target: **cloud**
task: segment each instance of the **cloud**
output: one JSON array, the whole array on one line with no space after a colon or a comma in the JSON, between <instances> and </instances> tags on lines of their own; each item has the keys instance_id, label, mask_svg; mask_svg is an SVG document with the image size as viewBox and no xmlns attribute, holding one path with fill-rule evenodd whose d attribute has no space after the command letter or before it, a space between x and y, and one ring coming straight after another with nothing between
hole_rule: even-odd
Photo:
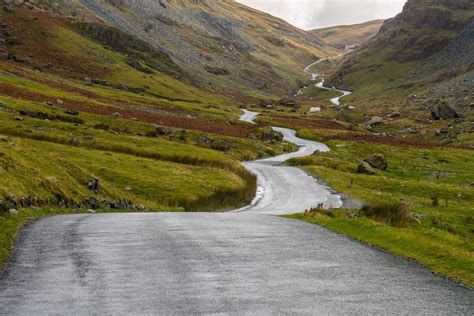
<instances>
[{"instance_id":1,"label":"cloud","mask_svg":"<svg viewBox=\"0 0 474 316\"><path fill-rule=\"evenodd\" d=\"M284 19L290 23L304 29L311 29L343 24L351 24L363 22L376 19L393 17L401 11L406 0L237 0L238 2L269 13Z\"/></svg>"}]
</instances>

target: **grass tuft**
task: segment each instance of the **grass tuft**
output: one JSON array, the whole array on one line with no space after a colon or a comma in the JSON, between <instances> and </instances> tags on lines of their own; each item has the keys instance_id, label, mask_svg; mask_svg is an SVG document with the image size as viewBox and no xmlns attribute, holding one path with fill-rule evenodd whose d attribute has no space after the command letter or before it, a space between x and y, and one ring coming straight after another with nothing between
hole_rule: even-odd
<instances>
[{"instance_id":1,"label":"grass tuft","mask_svg":"<svg viewBox=\"0 0 474 316\"><path fill-rule=\"evenodd\" d=\"M366 204L362 207L362 210L366 216L380 222L396 227L405 227L409 224L411 219L411 215L409 210L406 204L399 201L395 202L385 202Z\"/></svg>"}]
</instances>

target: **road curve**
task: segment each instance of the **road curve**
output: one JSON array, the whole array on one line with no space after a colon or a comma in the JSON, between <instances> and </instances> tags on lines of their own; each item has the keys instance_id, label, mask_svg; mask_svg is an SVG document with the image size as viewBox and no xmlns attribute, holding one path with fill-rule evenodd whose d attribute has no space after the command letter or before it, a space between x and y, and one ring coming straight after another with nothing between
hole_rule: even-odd
<instances>
[{"instance_id":1,"label":"road curve","mask_svg":"<svg viewBox=\"0 0 474 316\"><path fill-rule=\"evenodd\" d=\"M330 99L330 102L337 106L340 106L340 99L347 96L352 94L352 92L343 90L340 90L334 87L332 88L327 87L324 85L325 81L323 77L315 86L320 89L331 91L335 91L341 93L341 95L337 97ZM314 73L310 71L312 67L316 65L325 61L345 55L345 53L331 58L321 59L317 61L312 63L305 68L304 71L305 72L311 75L311 81L317 81L320 74ZM301 95L301 94L303 90L300 90L297 94L297 95Z\"/></svg>"},{"instance_id":2,"label":"road curve","mask_svg":"<svg viewBox=\"0 0 474 316\"><path fill-rule=\"evenodd\" d=\"M266 215L302 210L328 192L319 192L315 181L299 169L281 166L282 162L292 157L308 155L316 150L328 150L325 145L298 139L291 130L279 129L287 139L301 146L298 152L244 164L259 175L259 185L266 189L250 208L233 213L89 214L43 218L27 226L20 234L15 248L0 281L0 315L80 314L277 314L361 314L471 315L474 308L474 291L435 275L419 265L369 247L315 225ZM248 113L247 119L253 120L255 114Z\"/></svg>"},{"instance_id":3,"label":"road curve","mask_svg":"<svg viewBox=\"0 0 474 316\"><path fill-rule=\"evenodd\" d=\"M284 136L284 140L295 144L299 146L299 151L265 159L258 160L242 163L248 170L257 175L258 183L257 195L251 205L236 211L237 212L248 212L266 214L279 215L301 213L313 207L323 204L325 208L340 208L343 204L340 196L331 192L327 186L320 184L313 178L300 169L295 167L283 166L282 163L292 158L308 156L317 151L325 152L329 151L329 147L324 144L303 139L296 137L294 130L285 128L273 127L274 130L281 132ZM252 123L259 113L246 110L244 112L240 119L247 122Z\"/></svg>"}]
</instances>

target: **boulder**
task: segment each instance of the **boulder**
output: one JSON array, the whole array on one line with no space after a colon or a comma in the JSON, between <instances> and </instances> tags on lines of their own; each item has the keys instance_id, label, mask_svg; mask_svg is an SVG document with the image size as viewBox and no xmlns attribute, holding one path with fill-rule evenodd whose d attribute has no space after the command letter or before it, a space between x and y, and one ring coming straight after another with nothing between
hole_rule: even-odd
<instances>
[{"instance_id":1,"label":"boulder","mask_svg":"<svg viewBox=\"0 0 474 316\"><path fill-rule=\"evenodd\" d=\"M457 111L451 106L446 102L442 101L443 102L438 102L430 107L432 118L435 120L441 120L448 119L459 118L461 117Z\"/></svg>"},{"instance_id":2,"label":"boulder","mask_svg":"<svg viewBox=\"0 0 474 316\"><path fill-rule=\"evenodd\" d=\"M283 133L276 131L275 131L272 129L268 129L264 131L263 130L261 137L262 140L267 141L278 142L283 140L284 138L284 137Z\"/></svg>"},{"instance_id":3,"label":"boulder","mask_svg":"<svg viewBox=\"0 0 474 316\"><path fill-rule=\"evenodd\" d=\"M372 119L367 122L366 123L367 126L371 127L379 125L383 123L384 121L382 117L376 116L372 118Z\"/></svg>"},{"instance_id":4,"label":"boulder","mask_svg":"<svg viewBox=\"0 0 474 316\"><path fill-rule=\"evenodd\" d=\"M18 210L12 208L11 210L10 208L8 212L11 214L15 214L14 215L18 214Z\"/></svg>"},{"instance_id":5,"label":"boulder","mask_svg":"<svg viewBox=\"0 0 474 316\"><path fill-rule=\"evenodd\" d=\"M385 171L388 167L388 164L384 156L380 154L374 154L363 161L367 163L372 167L381 170Z\"/></svg>"},{"instance_id":6,"label":"boulder","mask_svg":"<svg viewBox=\"0 0 474 316\"><path fill-rule=\"evenodd\" d=\"M375 171L372 168L368 163L363 161L363 162L360 163L357 169L357 173L369 175L375 175Z\"/></svg>"},{"instance_id":7,"label":"boulder","mask_svg":"<svg viewBox=\"0 0 474 316\"><path fill-rule=\"evenodd\" d=\"M452 143L452 140L448 138L444 139L439 142L441 145L448 145Z\"/></svg>"},{"instance_id":8,"label":"boulder","mask_svg":"<svg viewBox=\"0 0 474 316\"><path fill-rule=\"evenodd\" d=\"M227 152L233 149L235 145L234 144L233 142L229 141L225 140L227 141L221 141L212 143L211 146L212 149L220 151Z\"/></svg>"},{"instance_id":9,"label":"boulder","mask_svg":"<svg viewBox=\"0 0 474 316\"><path fill-rule=\"evenodd\" d=\"M117 119L121 119L122 117L121 113L117 112L115 112L111 114L112 118Z\"/></svg>"},{"instance_id":10,"label":"boulder","mask_svg":"<svg viewBox=\"0 0 474 316\"><path fill-rule=\"evenodd\" d=\"M212 139L205 135L202 135L197 138L197 143L201 145L209 145L213 143L214 141Z\"/></svg>"},{"instance_id":11,"label":"boulder","mask_svg":"<svg viewBox=\"0 0 474 316\"><path fill-rule=\"evenodd\" d=\"M102 79L97 78L93 78L92 80L91 78L91 82L94 84L104 85L107 84L107 81Z\"/></svg>"},{"instance_id":12,"label":"boulder","mask_svg":"<svg viewBox=\"0 0 474 316\"><path fill-rule=\"evenodd\" d=\"M100 208L100 204L98 200L97 202L97 199L90 197L85 199L82 204L85 207L83 208L96 209Z\"/></svg>"},{"instance_id":13,"label":"boulder","mask_svg":"<svg viewBox=\"0 0 474 316\"><path fill-rule=\"evenodd\" d=\"M172 129L163 127L157 127L156 130L156 134L162 136L169 137L173 137L174 135L174 133Z\"/></svg>"},{"instance_id":14,"label":"boulder","mask_svg":"<svg viewBox=\"0 0 474 316\"><path fill-rule=\"evenodd\" d=\"M99 180L96 176L92 181L88 182L87 186L89 190L90 190L96 194L98 194L99 190Z\"/></svg>"},{"instance_id":15,"label":"boulder","mask_svg":"<svg viewBox=\"0 0 474 316\"><path fill-rule=\"evenodd\" d=\"M78 116L79 114L79 112L77 111L71 110L67 110L63 113L74 116Z\"/></svg>"},{"instance_id":16,"label":"boulder","mask_svg":"<svg viewBox=\"0 0 474 316\"><path fill-rule=\"evenodd\" d=\"M401 113L397 111L395 112L394 112L388 115L388 117L393 118L399 118L401 117Z\"/></svg>"}]
</instances>

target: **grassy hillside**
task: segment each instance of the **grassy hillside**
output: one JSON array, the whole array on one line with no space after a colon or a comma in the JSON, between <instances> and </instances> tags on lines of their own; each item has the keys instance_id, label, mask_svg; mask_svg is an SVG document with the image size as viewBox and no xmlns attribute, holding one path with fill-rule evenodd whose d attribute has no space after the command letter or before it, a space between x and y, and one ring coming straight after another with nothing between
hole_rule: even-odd
<instances>
[{"instance_id":1,"label":"grassy hillside","mask_svg":"<svg viewBox=\"0 0 474 316\"><path fill-rule=\"evenodd\" d=\"M237 94L257 96L286 93L295 88L301 76L300 70L316 56L327 56L336 53L335 49L323 43L315 36L292 26L282 20L252 9L232 1L198 1L166 0L158 1L150 0L142 1L139 6L133 1L116 1L94 0L67 1L61 0L58 7L44 6L49 9L64 15L73 15L78 19L95 22L102 21L142 40L165 53L183 69L189 82L204 88L219 92L232 91Z\"/></svg>"},{"instance_id":2,"label":"grassy hillside","mask_svg":"<svg viewBox=\"0 0 474 316\"><path fill-rule=\"evenodd\" d=\"M363 44L376 35L384 23L384 20L375 20L367 22L353 25L343 25L324 28L310 31L313 34L327 42L327 43L343 49L347 46L358 46Z\"/></svg>"},{"instance_id":3,"label":"grassy hillside","mask_svg":"<svg viewBox=\"0 0 474 316\"><path fill-rule=\"evenodd\" d=\"M0 197L3 211L13 208L50 205L78 208L98 207L123 208L135 210L214 210L246 204L252 199L255 189L255 179L239 165L239 159L253 159L294 149L291 145L272 142L262 137L263 127L240 123L236 119L241 112L235 100L197 88L180 80L186 73L165 54L137 38L110 27L57 17L34 10L16 9L1 12L3 41L6 54L0 61L0 170L2 180L0 184ZM98 176L101 189L97 195L88 188L87 184ZM86 203L89 198L99 201L96 206ZM119 200L118 207L109 203Z\"/></svg>"}]
</instances>

